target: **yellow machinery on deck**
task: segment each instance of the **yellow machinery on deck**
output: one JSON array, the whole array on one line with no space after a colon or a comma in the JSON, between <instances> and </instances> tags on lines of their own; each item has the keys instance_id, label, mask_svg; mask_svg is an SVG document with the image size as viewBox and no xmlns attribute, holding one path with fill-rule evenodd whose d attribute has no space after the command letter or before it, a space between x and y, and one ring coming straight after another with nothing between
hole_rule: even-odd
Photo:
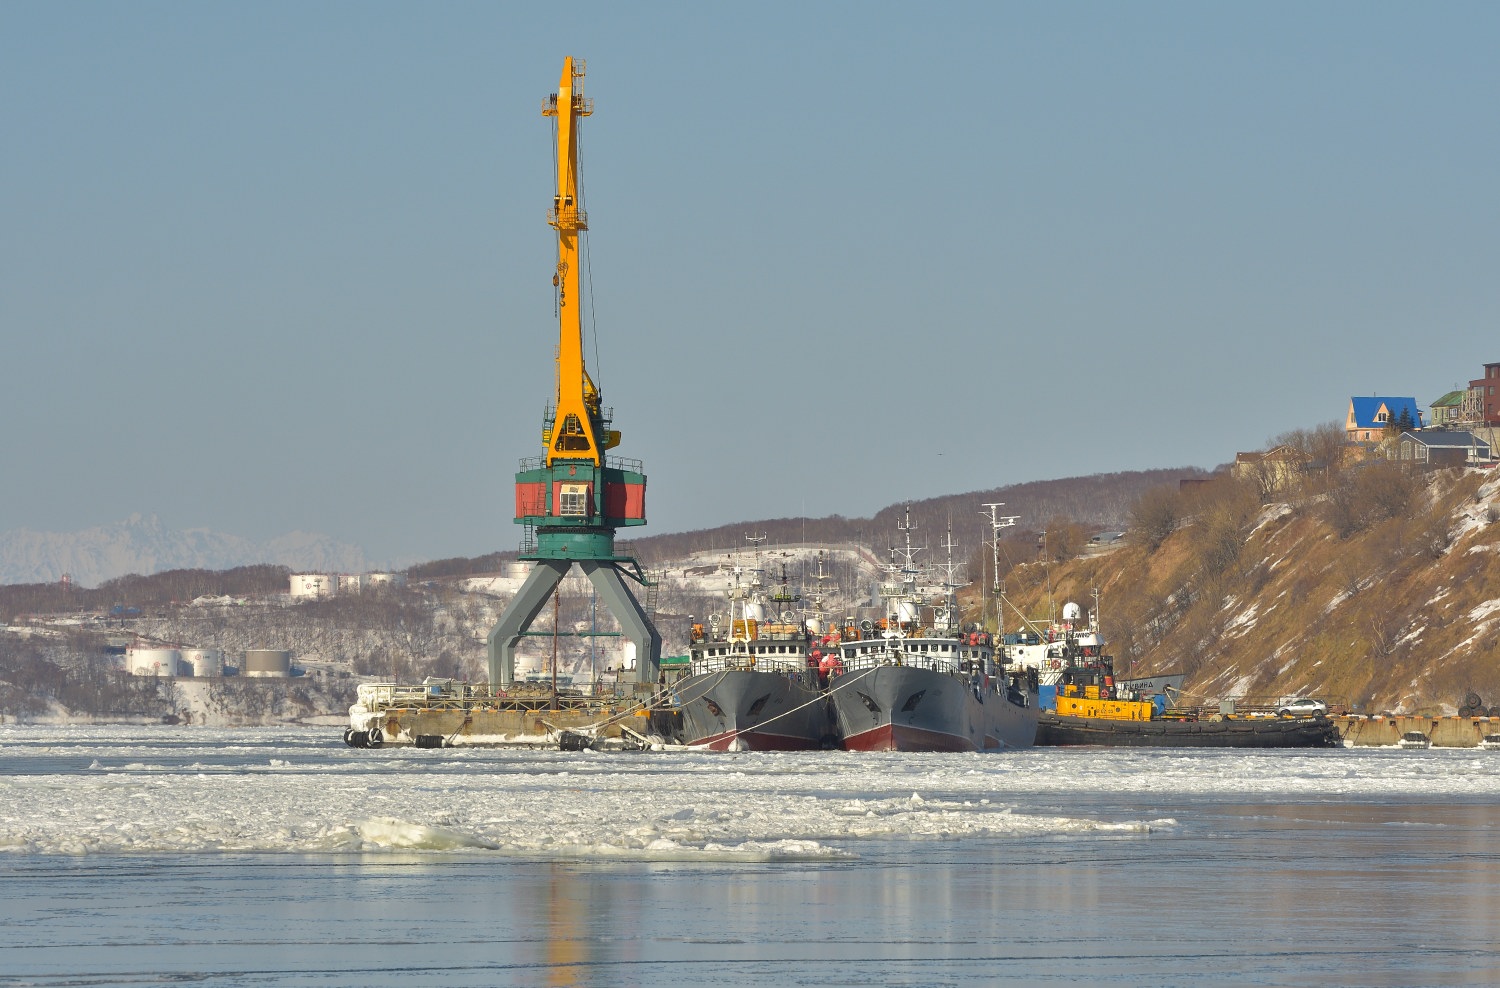
<instances>
[{"instance_id":1,"label":"yellow machinery on deck","mask_svg":"<svg viewBox=\"0 0 1500 988\"><path fill-rule=\"evenodd\" d=\"M1148 721L1152 719L1153 706L1150 702L1100 698L1098 686L1067 686L1060 687L1056 700L1056 714L1063 716L1102 719Z\"/></svg>"}]
</instances>

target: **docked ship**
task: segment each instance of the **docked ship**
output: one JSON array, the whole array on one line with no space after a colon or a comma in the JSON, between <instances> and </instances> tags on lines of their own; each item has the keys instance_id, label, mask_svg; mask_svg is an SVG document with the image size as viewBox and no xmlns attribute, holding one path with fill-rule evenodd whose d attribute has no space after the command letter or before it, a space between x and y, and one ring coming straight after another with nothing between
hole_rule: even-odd
<instances>
[{"instance_id":1,"label":"docked ship","mask_svg":"<svg viewBox=\"0 0 1500 988\"><path fill-rule=\"evenodd\" d=\"M1029 670L1035 673L1042 687L1056 687L1062 682L1065 670L1097 661L1104 655L1105 641L1097 620L1098 607L1096 598L1094 609L1085 620L1081 607L1073 602L1064 603L1061 621L1048 621L1043 627L1023 619L1024 630L1003 637L1006 660L1012 668ZM1048 691L1044 689L1043 698L1045 702Z\"/></svg>"},{"instance_id":2,"label":"docked ship","mask_svg":"<svg viewBox=\"0 0 1500 988\"><path fill-rule=\"evenodd\" d=\"M845 749L861 751L987 751L1031 747L1035 739L1039 715L1036 675L1007 668L992 636L976 627L965 629L959 622L954 592L951 532L948 541L947 579L937 588L921 587L908 515L901 528L905 535L905 549L894 549L880 592L886 616L882 620L844 628L838 647L839 664L828 688ZM922 624L923 607L932 606L931 625Z\"/></svg>"},{"instance_id":3,"label":"docked ship","mask_svg":"<svg viewBox=\"0 0 1500 988\"><path fill-rule=\"evenodd\" d=\"M1203 716L1200 712L1169 707L1169 694L1148 694L1125 688L1114 679L1113 659L1103 653L1103 641L1097 630L1097 603L1088 628L1075 632L1066 619L1079 616L1073 603L1065 607L1062 635L1039 652L1056 682L1045 690L1036 743L1042 746L1100 745L1114 746L1265 748L1337 747L1342 744L1336 725L1322 711L1310 716L1241 716L1219 713Z\"/></svg>"},{"instance_id":4,"label":"docked ship","mask_svg":"<svg viewBox=\"0 0 1500 988\"><path fill-rule=\"evenodd\" d=\"M1035 622L1023 620L1025 630L1005 636L1004 650L1011 668L1029 670L1041 683L1041 704L1036 742L1038 746L1104 745L1109 746L1274 748L1335 747L1342 743L1336 724L1322 713L1298 717L1237 715L1176 708L1183 675L1174 674L1129 681L1117 681L1100 625L1098 596L1095 592L1093 608L1086 616L1076 602L1064 603L1060 621Z\"/></svg>"},{"instance_id":5,"label":"docked ship","mask_svg":"<svg viewBox=\"0 0 1500 988\"><path fill-rule=\"evenodd\" d=\"M758 562L753 568L734 567L727 595L728 613L691 626L688 674L674 684L673 695L681 717L681 743L717 750L805 750L838 747L838 737L828 703L820 684L819 659L807 621L795 612L802 596L790 588L784 574L778 586L768 591Z\"/></svg>"}]
</instances>

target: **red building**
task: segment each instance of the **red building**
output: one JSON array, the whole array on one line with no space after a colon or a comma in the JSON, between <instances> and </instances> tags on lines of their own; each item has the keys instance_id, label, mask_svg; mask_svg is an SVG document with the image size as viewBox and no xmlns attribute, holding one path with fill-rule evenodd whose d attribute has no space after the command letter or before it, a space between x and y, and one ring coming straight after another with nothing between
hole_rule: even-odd
<instances>
[{"instance_id":1,"label":"red building","mask_svg":"<svg viewBox=\"0 0 1500 988\"><path fill-rule=\"evenodd\" d=\"M1484 363L1484 375L1479 379L1471 380L1462 407L1461 418L1468 422L1475 422L1487 426L1500 426L1500 397L1497 397L1497 387L1500 387L1500 362Z\"/></svg>"}]
</instances>

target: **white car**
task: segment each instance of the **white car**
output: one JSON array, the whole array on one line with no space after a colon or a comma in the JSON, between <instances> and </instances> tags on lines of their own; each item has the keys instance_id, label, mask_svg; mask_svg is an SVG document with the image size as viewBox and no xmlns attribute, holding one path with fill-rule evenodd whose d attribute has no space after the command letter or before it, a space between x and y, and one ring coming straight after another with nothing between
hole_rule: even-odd
<instances>
[{"instance_id":1,"label":"white car","mask_svg":"<svg viewBox=\"0 0 1500 988\"><path fill-rule=\"evenodd\" d=\"M1315 717L1326 716L1328 708L1325 702L1308 698L1296 698L1283 703L1277 710L1278 716L1289 717Z\"/></svg>"}]
</instances>

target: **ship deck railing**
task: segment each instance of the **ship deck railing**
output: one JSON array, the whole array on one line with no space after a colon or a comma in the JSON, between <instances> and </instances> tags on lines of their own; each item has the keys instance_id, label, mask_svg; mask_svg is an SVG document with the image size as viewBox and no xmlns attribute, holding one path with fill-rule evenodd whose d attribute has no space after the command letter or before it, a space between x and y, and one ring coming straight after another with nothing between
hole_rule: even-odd
<instances>
[{"instance_id":1,"label":"ship deck railing","mask_svg":"<svg viewBox=\"0 0 1500 988\"><path fill-rule=\"evenodd\" d=\"M841 658L846 673L888 665L895 665L934 671L952 675L964 674L962 660L957 657L919 652L874 650L870 651L857 651Z\"/></svg>"},{"instance_id":2,"label":"ship deck railing","mask_svg":"<svg viewBox=\"0 0 1500 988\"><path fill-rule=\"evenodd\" d=\"M692 674L708 674L729 671L752 671L786 673L801 672L808 669L806 656L797 654L772 654L735 652L731 654L694 658L691 663Z\"/></svg>"}]
</instances>

